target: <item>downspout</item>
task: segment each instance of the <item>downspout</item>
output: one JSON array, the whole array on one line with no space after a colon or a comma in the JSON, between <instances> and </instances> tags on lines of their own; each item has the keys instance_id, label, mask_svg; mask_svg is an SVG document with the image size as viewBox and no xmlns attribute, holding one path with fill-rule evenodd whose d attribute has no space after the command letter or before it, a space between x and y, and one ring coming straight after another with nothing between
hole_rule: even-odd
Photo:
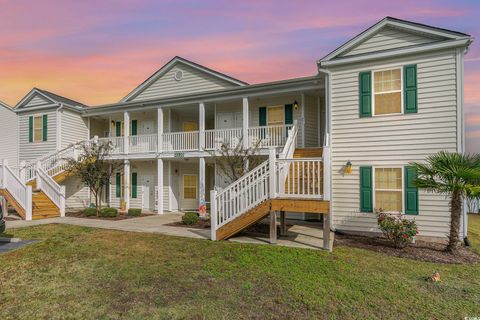
<instances>
[{"instance_id":1,"label":"downspout","mask_svg":"<svg viewBox=\"0 0 480 320\"><path fill-rule=\"evenodd\" d=\"M321 62L317 62L318 68L319 73L324 73L325 75L325 125L324 144L323 142L324 147L329 147L331 150L331 71L321 68L320 63ZM331 198L332 190L332 171L331 154L330 150L330 165L328 169L330 172L330 198L329 205L330 219L329 217L330 230L334 232L337 231L333 224L332 213L332 196Z\"/></svg>"}]
</instances>

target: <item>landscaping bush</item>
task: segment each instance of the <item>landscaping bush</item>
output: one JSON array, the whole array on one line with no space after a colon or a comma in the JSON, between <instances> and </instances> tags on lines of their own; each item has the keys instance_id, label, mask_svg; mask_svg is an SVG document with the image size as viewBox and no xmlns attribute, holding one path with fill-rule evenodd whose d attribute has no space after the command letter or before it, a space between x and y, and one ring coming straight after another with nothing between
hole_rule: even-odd
<instances>
[{"instance_id":1,"label":"landscaping bush","mask_svg":"<svg viewBox=\"0 0 480 320\"><path fill-rule=\"evenodd\" d=\"M84 215L88 217L92 216L96 216L97 214L96 208L92 207L87 207L89 208L84 209Z\"/></svg>"},{"instance_id":2,"label":"landscaping bush","mask_svg":"<svg viewBox=\"0 0 480 320\"><path fill-rule=\"evenodd\" d=\"M186 225L191 225L195 224L199 221L199 217L198 213L194 212L186 212L182 217L182 223Z\"/></svg>"},{"instance_id":3,"label":"landscaping bush","mask_svg":"<svg viewBox=\"0 0 480 320\"><path fill-rule=\"evenodd\" d=\"M114 208L104 208L100 211L99 216L102 217L117 217L118 215L118 210Z\"/></svg>"},{"instance_id":4,"label":"landscaping bush","mask_svg":"<svg viewBox=\"0 0 480 320\"><path fill-rule=\"evenodd\" d=\"M386 238L393 242L394 246L397 248L403 248L412 243L413 239L418 233L418 229L415 220L406 219L400 214L389 214L381 210L376 211L378 225L380 230L382 231Z\"/></svg>"},{"instance_id":5,"label":"landscaping bush","mask_svg":"<svg viewBox=\"0 0 480 320\"><path fill-rule=\"evenodd\" d=\"M128 216L140 216L142 212L142 209L136 208L130 208L128 211Z\"/></svg>"}]
</instances>

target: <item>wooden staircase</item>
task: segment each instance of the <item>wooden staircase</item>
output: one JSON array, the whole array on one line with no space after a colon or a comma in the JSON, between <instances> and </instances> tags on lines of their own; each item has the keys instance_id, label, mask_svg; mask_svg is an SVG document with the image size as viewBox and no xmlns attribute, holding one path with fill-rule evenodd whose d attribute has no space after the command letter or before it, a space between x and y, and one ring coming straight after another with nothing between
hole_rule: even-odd
<instances>
[{"instance_id":1,"label":"wooden staircase","mask_svg":"<svg viewBox=\"0 0 480 320\"><path fill-rule=\"evenodd\" d=\"M41 191L34 191L32 194L32 219L35 220L56 217L60 217L60 211L58 207L48 198L46 194Z\"/></svg>"},{"instance_id":2,"label":"wooden staircase","mask_svg":"<svg viewBox=\"0 0 480 320\"><path fill-rule=\"evenodd\" d=\"M25 215L25 210L10 193L8 190L4 189L0 189L0 196L1 196L5 197L7 201L15 210L19 216L23 219L25 219L26 213Z\"/></svg>"}]
</instances>

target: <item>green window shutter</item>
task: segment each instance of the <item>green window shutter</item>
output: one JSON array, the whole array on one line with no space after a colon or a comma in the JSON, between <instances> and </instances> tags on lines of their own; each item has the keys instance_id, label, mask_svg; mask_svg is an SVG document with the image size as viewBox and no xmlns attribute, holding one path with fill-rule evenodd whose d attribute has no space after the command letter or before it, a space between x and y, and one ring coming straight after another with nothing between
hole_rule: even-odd
<instances>
[{"instance_id":1,"label":"green window shutter","mask_svg":"<svg viewBox=\"0 0 480 320\"><path fill-rule=\"evenodd\" d=\"M29 142L33 142L33 116L30 116L29 119Z\"/></svg>"},{"instance_id":2,"label":"green window shutter","mask_svg":"<svg viewBox=\"0 0 480 320\"><path fill-rule=\"evenodd\" d=\"M116 135L116 137L120 137L121 135L121 122L117 121L115 125Z\"/></svg>"},{"instance_id":3,"label":"green window shutter","mask_svg":"<svg viewBox=\"0 0 480 320\"><path fill-rule=\"evenodd\" d=\"M260 107L259 110L259 126L266 126L267 120L267 111L266 107Z\"/></svg>"},{"instance_id":4,"label":"green window shutter","mask_svg":"<svg viewBox=\"0 0 480 320\"><path fill-rule=\"evenodd\" d=\"M293 124L293 105L291 104L286 104L285 107L285 123L286 125Z\"/></svg>"},{"instance_id":5,"label":"green window shutter","mask_svg":"<svg viewBox=\"0 0 480 320\"><path fill-rule=\"evenodd\" d=\"M116 173L116 197L119 198L121 197L121 175L120 173Z\"/></svg>"},{"instance_id":6,"label":"green window shutter","mask_svg":"<svg viewBox=\"0 0 480 320\"><path fill-rule=\"evenodd\" d=\"M414 182L417 177L417 171L415 167L405 166L404 171L404 190L405 196L404 194L405 204L405 214L417 215L419 211L418 209L419 205L418 193L418 189L415 185Z\"/></svg>"},{"instance_id":7,"label":"green window shutter","mask_svg":"<svg viewBox=\"0 0 480 320\"><path fill-rule=\"evenodd\" d=\"M131 197L133 198L137 198L137 173L132 173L131 182L132 180L132 188Z\"/></svg>"},{"instance_id":8,"label":"green window shutter","mask_svg":"<svg viewBox=\"0 0 480 320\"><path fill-rule=\"evenodd\" d=\"M48 117L45 113L45 115L43 115L43 141L47 141L48 131L47 132L48 126Z\"/></svg>"},{"instance_id":9,"label":"green window shutter","mask_svg":"<svg viewBox=\"0 0 480 320\"><path fill-rule=\"evenodd\" d=\"M360 212L373 212L373 196L372 173L372 166L361 166L360 169Z\"/></svg>"},{"instance_id":10,"label":"green window shutter","mask_svg":"<svg viewBox=\"0 0 480 320\"><path fill-rule=\"evenodd\" d=\"M372 101L371 78L371 71L368 71L359 73L359 117L372 117Z\"/></svg>"},{"instance_id":11,"label":"green window shutter","mask_svg":"<svg viewBox=\"0 0 480 320\"><path fill-rule=\"evenodd\" d=\"M137 134L137 120L132 120L131 123L131 134L132 136L136 136Z\"/></svg>"},{"instance_id":12,"label":"green window shutter","mask_svg":"<svg viewBox=\"0 0 480 320\"><path fill-rule=\"evenodd\" d=\"M418 106L417 99L417 65L408 65L404 67L404 113L417 113Z\"/></svg>"}]
</instances>

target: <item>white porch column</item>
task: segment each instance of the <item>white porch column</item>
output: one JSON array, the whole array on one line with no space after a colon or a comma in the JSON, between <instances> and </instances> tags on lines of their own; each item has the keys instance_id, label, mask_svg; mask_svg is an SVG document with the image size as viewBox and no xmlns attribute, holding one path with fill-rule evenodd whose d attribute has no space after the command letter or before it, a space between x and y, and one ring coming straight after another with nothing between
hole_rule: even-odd
<instances>
[{"instance_id":1,"label":"white porch column","mask_svg":"<svg viewBox=\"0 0 480 320\"><path fill-rule=\"evenodd\" d=\"M128 160L124 160L124 194L125 208L128 212L128 210L130 207L130 161Z\"/></svg>"},{"instance_id":2,"label":"white porch column","mask_svg":"<svg viewBox=\"0 0 480 320\"><path fill-rule=\"evenodd\" d=\"M243 132L243 144L244 148L248 148L249 146L248 130L249 124L249 102L247 97L242 98L243 114L243 126L242 124Z\"/></svg>"},{"instance_id":3,"label":"white porch column","mask_svg":"<svg viewBox=\"0 0 480 320\"><path fill-rule=\"evenodd\" d=\"M199 213L202 218L206 215L206 207L205 188L206 184L205 182L206 178L205 171L205 158L201 157L200 159L199 157Z\"/></svg>"},{"instance_id":4,"label":"white porch column","mask_svg":"<svg viewBox=\"0 0 480 320\"><path fill-rule=\"evenodd\" d=\"M129 153L129 145L130 127L130 116L129 112L125 111L124 114L124 153L127 154Z\"/></svg>"},{"instance_id":5,"label":"white porch column","mask_svg":"<svg viewBox=\"0 0 480 320\"><path fill-rule=\"evenodd\" d=\"M8 216L8 212L7 201L5 197L2 197L1 200L1 206L3 217L7 217Z\"/></svg>"},{"instance_id":6,"label":"white porch column","mask_svg":"<svg viewBox=\"0 0 480 320\"><path fill-rule=\"evenodd\" d=\"M201 103L199 103L199 150L203 151L205 148L205 106L203 102Z\"/></svg>"},{"instance_id":7,"label":"white porch column","mask_svg":"<svg viewBox=\"0 0 480 320\"><path fill-rule=\"evenodd\" d=\"M305 147L305 95L303 92L301 95L301 122L300 122L302 130L301 140L301 144L302 148Z\"/></svg>"},{"instance_id":8,"label":"white porch column","mask_svg":"<svg viewBox=\"0 0 480 320\"><path fill-rule=\"evenodd\" d=\"M157 146L158 144L157 148L158 152L162 152L163 150L163 142L164 122L164 115L163 110L160 106L157 110L157 142L158 140Z\"/></svg>"},{"instance_id":9,"label":"white porch column","mask_svg":"<svg viewBox=\"0 0 480 320\"><path fill-rule=\"evenodd\" d=\"M159 158L160 159L157 159L157 196L158 201L157 202L157 213L159 214L163 214L163 176L164 170L163 159Z\"/></svg>"}]
</instances>

